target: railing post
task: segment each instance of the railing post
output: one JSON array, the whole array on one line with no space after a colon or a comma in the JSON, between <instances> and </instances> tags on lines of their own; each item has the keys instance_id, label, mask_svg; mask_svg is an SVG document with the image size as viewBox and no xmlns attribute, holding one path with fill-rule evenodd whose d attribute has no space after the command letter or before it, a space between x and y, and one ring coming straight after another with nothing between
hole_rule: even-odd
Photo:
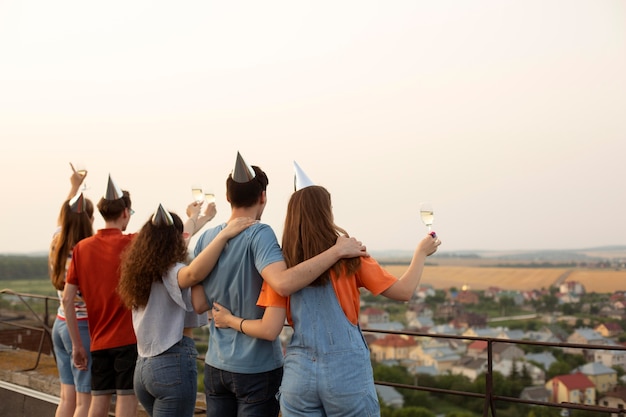
<instances>
[{"instance_id":1,"label":"railing post","mask_svg":"<svg viewBox=\"0 0 626 417\"><path fill-rule=\"evenodd\" d=\"M491 409L491 413L492 417L496 417L495 405L493 389L493 354L492 352L493 342L490 338L487 341L487 371L485 380L486 386L486 395L484 404L483 417L489 417L489 409Z\"/></svg>"}]
</instances>

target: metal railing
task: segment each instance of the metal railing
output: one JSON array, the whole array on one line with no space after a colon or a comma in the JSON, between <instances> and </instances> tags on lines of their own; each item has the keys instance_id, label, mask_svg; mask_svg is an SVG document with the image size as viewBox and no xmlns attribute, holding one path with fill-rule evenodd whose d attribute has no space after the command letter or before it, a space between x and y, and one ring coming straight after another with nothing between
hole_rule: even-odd
<instances>
[{"instance_id":1,"label":"metal railing","mask_svg":"<svg viewBox=\"0 0 626 417\"><path fill-rule=\"evenodd\" d=\"M9 289L1 289L0 293L3 297L7 295L16 297L20 302L30 313L31 320L40 325L38 326L31 326L30 324L16 321L14 317L6 318L0 314L0 325L6 325L41 333L38 346L38 353L35 364L30 368L25 369L22 371L31 371L38 367L43 351L44 344L47 340L52 347L52 329L49 323L50 316L49 311L50 306L49 302L54 301L58 302L59 298L35 294L19 293ZM43 300L44 306L43 311L41 316L29 301L29 299L38 300ZM55 353L51 348L53 355Z\"/></svg>"},{"instance_id":2,"label":"metal railing","mask_svg":"<svg viewBox=\"0 0 626 417\"><path fill-rule=\"evenodd\" d=\"M493 347L495 343L502 343L550 347L592 350L615 350L626 351L626 346L613 346L588 344L558 343L473 336L467 336L404 331L380 330L363 328L363 333L384 334L392 334L411 337L464 340L469 341L483 341L487 343L487 369L485 381L485 393L453 390L383 381L375 381L376 384L398 388L442 394L462 396L472 398L479 398L484 399L483 416L488 417L491 412L491 417L496 417L496 402L502 402L551 407L561 409L591 411L624 416L626 410L595 405L572 403L559 403L527 400L519 398L497 395L494 390L493 381ZM10 319L4 317L0 313L0 324L8 325L41 332L36 363L32 367L23 371L28 371L36 369L39 363L46 338L51 342L50 309L50 301L58 303L58 298L33 294L18 293L8 289L0 290L0 295L16 297L31 315L32 319L38 326L15 322L14 318ZM44 303L43 312L38 313L29 300ZM203 362L203 356L197 359Z\"/></svg>"},{"instance_id":3,"label":"metal railing","mask_svg":"<svg viewBox=\"0 0 626 417\"><path fill-rule=\"evenodd\" d=\"M491 417L496 417L495 401L532 405L536 405L569 410L582 410L599 412L624 416L626 411L623 409L576 403L559 403L527 400L520 398L496 395L494 391L493 380L493 344L502 343L564 348L598 350L613 350L626 351L626 346L614 346L589 344L559 343L485 337L452 335L404 331L378 330L363 328L363 332L370 333L393 334L405 336L452 339L458 340L481 341L487 342L487 369L485 381L485 394L480 393L436 388L394 383L383 381L375 381L376 384L398 388L461 396L484 399L483 417L487 417L491 411Z\"/></svg>"}]
</instances>

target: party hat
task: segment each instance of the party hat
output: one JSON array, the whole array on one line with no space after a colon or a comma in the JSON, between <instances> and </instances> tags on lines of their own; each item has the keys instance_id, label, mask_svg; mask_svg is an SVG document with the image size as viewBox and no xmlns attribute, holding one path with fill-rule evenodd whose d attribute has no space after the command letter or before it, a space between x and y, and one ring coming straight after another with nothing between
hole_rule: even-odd
<instances>
[{"instance_id":1,"label":"party hat","mask_svg":"<svg viewBox=\"0 0 626 417\"><path fill-rule=\"evenodd\" d=\"M109 173L107 188L104 198L106 200L115 200L119 199L123 197L123 194L120 188L114 182Z\"/></svg>"},{"instance_id":2,"label":"party hat","mask_svg":"<svg viewBox=\"0 0 626 417\"><path fill-rule=\"evenodd\" d=\"M85 206L84 197L82 192L81 192L77 194L69 201L69 205L72 212L77 213L83 213L85 208Z\"/></svg>"},{"instance_id":3,"label":"party hat","mask_svg":"<svg viewBox=\"0 0 626 417\"><path fill-rule=\"evenodd\" d=\"M294 167L295 171L294 178L294 190L297 191L306 187L315 185L312 180L308 177L296 162L294 160Z\"/></svg>"},{"instance_id":4,"label":"party hat","mask_svg":"<svg viewBox=\"0 0 626 417\"><path fill-rule=\"evenodd\" d=\"M162 204L159 204L158 208L153 215L151 221L153 225L158 226L170 226L174 224L173 218L170 213L163 208Z\"/></svg>"},{"instance_id":5,"label":"party hat","mask_svg":"<svg viewBox=\"0 0 626 417\"><path fill-rule=\"evenodd\" d=\"M235 166L232 175L233 180L238 183L246 183L252 180L256 175L255 171L246 163L239 152L237 152L237 157Z\"/></svg>"}]
</instances>

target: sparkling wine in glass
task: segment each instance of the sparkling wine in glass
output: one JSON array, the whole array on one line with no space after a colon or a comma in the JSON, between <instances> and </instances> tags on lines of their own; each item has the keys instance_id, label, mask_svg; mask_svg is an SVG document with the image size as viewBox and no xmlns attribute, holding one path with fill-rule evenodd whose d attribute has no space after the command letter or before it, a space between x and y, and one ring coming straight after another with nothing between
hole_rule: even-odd
<instances>
[{"instance_id":1,"label":"sparkling wine in glass","mask_svg":"<svg viewBox=\"0 0 626 417\"><path fill-rule=\"evenodd\" d=\"M192 195L195 201L201 204L205 197L203 191L201 187L197 185L192 185Z\"/></svg>"},{"instance_id":2,"label":"sparkling wine in glass","mask_svg":"<svg viewBox=\"0 0 626 417\"><path fill-rule=\"evenodd\" d=\"M205 187L204 190L204 195L206 202L210 204L215 202L215 195L213 191L209 188Z\"/></svg>"},{"instance_id":3,"label":"sparkling wine in glass","mask_svg":"<svg viewBox=\"0 0 626 417\"><path fill-rule=\"evenodd\" d=\"M420 214L422 222L428 227L429 232L432 232L432 225L434 221L434 211L431 203L425 202L420 205Z\"/></svg>"}]
</instances>

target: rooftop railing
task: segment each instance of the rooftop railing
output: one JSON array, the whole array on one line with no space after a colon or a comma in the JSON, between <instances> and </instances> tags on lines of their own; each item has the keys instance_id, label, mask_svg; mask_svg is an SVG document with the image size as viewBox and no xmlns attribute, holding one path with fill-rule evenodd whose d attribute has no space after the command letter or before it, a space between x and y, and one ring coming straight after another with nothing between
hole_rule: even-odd
<instances>
[{"instance_id":1,"label":"rooftop railing","mask_svg":"<svg viewBox=\"0 0 626 417\"><path fill-rule=\"evenodd\" d=\"M626 410L618 408L613 408L596 405L565 402L560 403L530 400L506 396L498 395L494 389L493 370L494 357L493 348L495 343L504 343L520 345L542 346L548 348L566 348L588 350L608 350L626 351L626 346L545 342L528 340L518 340L499 338L428 333L422 332L382 330L363 328L363 333L382 334L391 334L419 338L453 339L467 341L483 341L487 343L487 370L485 376L485 382L484 393L443 389L412 384L403 384L386 381L376 380L375 383L396 388L481 399L484 401L483 416L497 417L496 402L501 402L539 406L555 408L562 410L581 410L623 416ZM46 342L51 343L51 330L50 319L56 310L59 300L55 297L45 296L34 294L18 293L8 289L2 289L0 293L0 328L14 327L39 333L38 340L37 359L32 367L23 371L28 371L36 369L44 352L43 348ZM51 311L51 304L55 306ZM198 359L203 361L202 356Z\"/></svg>"}]
</instances>

